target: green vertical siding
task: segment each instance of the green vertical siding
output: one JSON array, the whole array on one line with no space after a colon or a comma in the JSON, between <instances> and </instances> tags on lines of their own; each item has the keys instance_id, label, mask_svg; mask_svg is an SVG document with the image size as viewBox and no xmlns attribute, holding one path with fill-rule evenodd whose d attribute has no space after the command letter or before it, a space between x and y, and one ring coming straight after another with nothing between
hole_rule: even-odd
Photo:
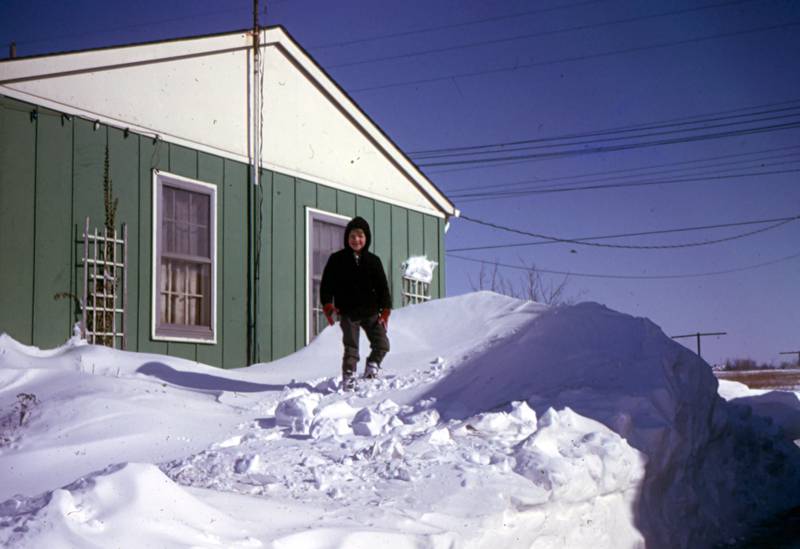
<instances>
[{"instance_id":1,"label":"green vertical siding","mask_svg":"<svg viewBox=\"0 0 800 549\"><path fill-rule=\"evenodd\" d=\"M103 188L105 153L107 142L107 126L100 125L98 129L94 129L94 123L83 119L76 119L74 123L74 133L73 210L76 214L75 221L79 228L79 233L83 231L85 217L90 216L90 227L102 227L105 220L105 214Z\"/></svg>"},{"instance_id":2,"label":"green vertical siding","mask_svg":"<svg viewBox=\"0 0 800 549\"><path fill-rule=\"evenodd\" d=\"M408 257L409 248L408 229L408 211L395 205L391 206L392 262L392 269L389 279L393 300L393 306L398 309L402 304L402 272L399 265Z\"/></svg>"},{"instance_id":3,"label":"green vertical siding","mask_svg":"<svg viewBox=\"0 0 800 549\"><path fill-rule=\"evenodd\" d=\"M221 336L223 329L223 278L222 273L223 265L219 258L224 257L224 249L225 241L222 230L224 225L223 220L223 198L224 164L221 158L200 152L197 161L197 179L206 183L212 184L217 187L216 199L217 203L216 252L216 289L214 296L216 307L216 316L215 333L219 344L202 344L197 346L197 359L200 363L215 365L223 365L222 342Z\"/></svg>"},{"instance_id":4,"label":"green vertical siding","mask_svg":"<svg viewBox=\"0 0 800 549\"><path fill-rule=\"evenodd\" d=\"M37 135L35 224L34 273L33 344L43 348L53 347L63 343L69 331L67 327L74 321L77 311L71 298L55 301L54 294L70 291L72 267L71 260L72 233L71 210L64 205L70 203L72 180L72 122L63 119L58 113L42 110L39 115Z\"/></svg>"},{"instance_id":5,"label":"green vertical siding","mask_svg":"<svg viewBox=\"0 0 800 549\"><path fill-rule=\"evenodd\" d=\"M321 210L332 213L337 213L337 198L335 190L324 186L319 186L317 192L317 207Z\"/></svg>"},{"instance_id":6,"label":"green vertical siding","mask_svg":"<svg viewBox=\"0 0 800 549\"><path fill-rule=\"evenodd\" d=\"M356 215L356 196L347 192L337 190L337 213L351 218Z\"/></svg>"},{"instance_id":7,"label":"green vertical siding","mask_svg":"<svg viewBox=\"0 0 800 549\"><path fill-rule=\"evenodd\" d=\"M446 223L444 219L438 217L439 254L437 260L438 261L437 272L439 284L439 293L436 297L447 297L445 270L446 265L445 262L445 231Z\"/></svg>"},{"instance_id":8,"label":"green vertical siding","mask_svg":"<svg viewBox=\"0 0 800 549\"><path fill-rule=\"evenodd\" d=\"M423 216L421 213L413 211L408 211L408 235L409 245L408 256L416 256L424 254L424 233Z\"/></svg>"},{"instance_id":9,"label":"green vertical siding","mask_svg":"<svg viewBox=\"0 0 800 549\"><path fill-rule=\"evenodd\" d=\"M163 354L167 354L167 342L151 340L153 316L152 306L153 292L153 215L153 170L168 170L169 152L167 143L143 136L140 137L139 176L140 205L139 210L139 247L138 260L140 264L138 290L135 301L138 305L138 351ZM129 303L134 304L134 299L129 299Z\"/></svg>"},{"instance_id":10,"label":"green vertical siding","mask_svg":"<svg viewBox=\"0 0 800 549\"><path fill-rule=\"evenodd\" d=\"M128 291L128 315L126 322L128 349L136 349L139 328L137 303L130 298L137 296L136 289L139 283L139 231L140 200L139 193L139 137L130 133L127 138L122 130L109 128L108 137L110 172L114 196L119 200L116 216L116 225L119 229L123 223L127 225L128 235L127 269L128 277L127 283ZM145 265L150 266L149 260ZM117 323L121 320L118 316Z\"/></svg>"},{"instance_id":11,"label":"green vertical siding","mask_svg":"<svg viewBox=\"0 0 800 549\"><path fill-rule=\"evenodd\" d=\"M305 344L307 315L307 207L351 217L359 214L371 224L373 236L372 250L381 257L389 278L395 306L401 305L401 264L410 254L424 254L443 263L444 222L440 219L326 186L263 170L259 189L251 188L248 165L121 130L76 117L70 121L55 112L41 109L38 118L30 118L34 106L0 96L0 235L15 235L0 238L0 328L22 342L47 347L58 345L69 336L76 311L68 300L53 301L54 293L70 290L77 295L83 294L82 235L85 216L91 216L91 227L104 226L103 185L105 152L108 148L114 195L119 201L116 225L127 224L129 233L127 334L129 350L178 356L228 368L247 365L248 306L255 306L258 356L264 362L290 354ZM157 341L152 339L153 259L153 169L157 169L217 186L217 215L216 344ZM259 246L260 262L257 296L249 297L248 276L256 276L247 251L250 244ZM441 264L432 294L444 294L444 268ZM261 218L248 227L249 208L260 208ZM249 230L258 231L260 238L249 239Z\"/></svg>"},{"instance_id":12,"label":"green vertical siding","mask_svg":"<svg viewBox=\"0 0 800 549\"><path fill-rule=\"evenodd\" d=\"M194 179L197 179L197 169L198 161L197 157L198 153L194 150L181 146L170 144L169 149L169 171L174 174Z\"/></svg>"},{"instance_id":13,"label":"green vertical siding","mask_svg":"<svg viewBox=\"0 0 800 549\"><path fill-rule=\"evenodd\" d=\"M317 185L298 179L295 186L296 194L295 217L295 272L298 280L295 291L295 321L296 325L295 332L295 344L297 349L304 346L306 342L308 317L307 312L307 301L308 286L307 275L306 218L306 207L317 208L316 193Z\"/></svg>"},{"instance_id":14,"label":"green vertical siding","mask_svg":"<svg viewBox=\"0 0 800 549\"><path fill-rule=\"evenodd\" d=\"M374 218L374 200L365 197L357 196L356 199L356 215L357 215L365 219L372 228L375 225Z\"/></svg>"},{"instance_id":15,"label":"green vertical siding","mask_svg":"<svg viewBox=\"0 0 800 549\"><path fill-rule=\"evenodd\" d=\"M272 297L273 301L272 312L272 327L273 357L281 357L295 351L296 314L295 309L295 295L298 276L290 266L295 265L295 253L296 241L294 178L276 173L273 178L272 245Z\"/></svg>"},{"instance_id":16,"label":"green vertical siding","mask_svg":"<svg viewBox=\"0 0 800 549\"><path fill-rule=\"evenodd\" d=\"M257 329L258 333L258 357L261 362L267 362L273 358L272 319L271 313L273 300L271 291L273 278L272 259L272 228L273 172L263 170L260 178L261 190L259 197L261 214L260 241L260 253L259 286L259 297Z\"/></svg>"},{"instance_id":17,"label":"green vertical siding","mask_svg":"<svg viewBox=\"0 0 800 549\"><path fill-rule=\"evenodd\" d=\"M429 260L439 262L439 248L440 242L439 238L437 218L424 214L423 219L424 254ZM431 297L440 297L439 281L434 270L434 277L431 283Z\"/></svg>"},{"instance_id":18,"label":"green vertical siding","mask_svg":"<svg viewBox=\"0 0 800 549\"><path fill-rule=\"evenodd\" d=\"M396 260L392 262L391 242L392 244L391 213L390 205L376 201L374 213L374 222L372 226L373 240L372 251L379 256L383 264L388 279L390 279L394 270L399 269L399 264Z\"/></svg>"},{"instance_id":19,"label":"green vertical siding","mask_svg":"<svg viewBox=\"0 0 800 549\"><path fill-rule=\"evenodd\" d=\"M224 160L224 252L221 258L221 272L224 279L223 283L224 293L221 300L224 317L223 329L220 341L223 345L223 366L228 369L247 365L247 243L247 218L245 209L247 195L248 167L240 163Z\"/></svg>"},{"instance_id":20,"label":"green vertical siding","mask_svg":"<svg viewBox=\"0 0 800 549\"><path fill-rule=\"evenodd\" d=\"M30 117L31 107L11 100L4 100L0 125L0 168L0 332L6 332L22 343L31 344L33 328L33 304L34 257L32 253L34 241L34 221L36 152L36 124Z\"/></svg>"}]
</instances>

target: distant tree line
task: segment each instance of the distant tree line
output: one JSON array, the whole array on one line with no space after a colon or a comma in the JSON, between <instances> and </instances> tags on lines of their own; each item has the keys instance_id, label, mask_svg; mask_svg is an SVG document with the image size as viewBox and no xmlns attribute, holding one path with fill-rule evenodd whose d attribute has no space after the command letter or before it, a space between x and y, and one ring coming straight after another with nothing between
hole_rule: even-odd
<instances>
[{"instance_id":1,"label":"distant tree line","mask_svg":"<svg viewBox=\"0 0 800 549\"><path fill-rule=\"evenodd\" d=\"M784 361L777 365L770 363L761 363L749 358L738 358L736 359L727 359L720 369L727 371L760 370L771 369L796 369L800 367L797 362L788 362Z\"/></svg>"}]
</instances>

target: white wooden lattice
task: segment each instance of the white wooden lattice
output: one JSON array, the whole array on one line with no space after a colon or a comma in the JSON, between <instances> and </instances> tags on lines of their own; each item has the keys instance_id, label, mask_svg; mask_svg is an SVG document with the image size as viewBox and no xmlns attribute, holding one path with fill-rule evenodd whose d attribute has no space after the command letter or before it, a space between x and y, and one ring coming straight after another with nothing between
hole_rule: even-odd
<instances>
[{"instance_id":1,"label":"white wooden lattice","mask_svg":"<svg viewBox=\"0 0 800 549\"><path fill-rule=\"evenodd\" d=\"M403 305L422 303L431 299L430 283L423 282L409 277L403 276L402 281L402 287Z\"/></svg>"},{"instance_id":2,"label":"white wooden lattice","mask_svg":"<svg viewBox=\"0 0 800 549\"><path fill-rule=\"evenodd\" d=\"M127 345L125 325L126 321L127 295L127 225L122 224L122 235L115 229L111 232L105 227L100 231L97 227L90 233L90 218L86 217L83 238L84 247L83 262L82 336L90 343L104 345L115 348L125 349Z\"/></svg>"}]
</instances>

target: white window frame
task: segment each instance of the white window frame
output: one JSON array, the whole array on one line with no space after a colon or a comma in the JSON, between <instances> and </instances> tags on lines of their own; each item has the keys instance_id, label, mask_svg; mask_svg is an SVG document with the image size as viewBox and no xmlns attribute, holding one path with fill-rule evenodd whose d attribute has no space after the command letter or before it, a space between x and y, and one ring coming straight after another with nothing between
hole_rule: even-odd
<instances>
[{"instance_id":1,"label":"white window frame","mask_svg":"<svg viewBox=\"0 0 800 549\"><path fill-rule=\"evenodd\" d=\"M352 219L350 217L311 207L305 207L305 247L306 251L305 258L305 285L306 291L305 306L304 313L306 317L306 324L305 344L308 345L311 340L311 336L314 318L311 314L312 302L312 275L311 268L313 251L311 241L313 223L314 219L330 220L333 222L344 222L345 226Z\"/></svg>"},{"instance_id":2,"label":"white window frame","mask_svg":"<svg viewBox=\"0 0 800 549\"><path fill-rule=\"evenodd\" d=\"M152 183L152 275L151 302L151 339L158 341L181 342L205 344L217 344L217 302L219 298L217 290L217 272L218 266L217 241L218 215L217 186L209 183L163 171L153 170ZM189 190L193 187L199 187L198 192L210 195L210 213L211 279L210 285L211 297L211 338L192 337L158 334L157 329L159 312L158 307L158 298L160 290L158 283L158 274L160 262L159 251L160 221L161 182L173 182L179 187Z\"/></svg>"}]
</instances>

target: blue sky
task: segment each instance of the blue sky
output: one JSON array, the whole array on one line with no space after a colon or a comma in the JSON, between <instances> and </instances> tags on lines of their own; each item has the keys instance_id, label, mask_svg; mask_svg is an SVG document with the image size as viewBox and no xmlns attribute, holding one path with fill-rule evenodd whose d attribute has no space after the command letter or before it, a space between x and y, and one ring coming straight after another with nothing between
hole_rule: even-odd
<instances>
[{"instance_id":1,"label":"blue sky","mask_svg":"<svg viewBox=\"0 0 800 549\"><path fill-rule=\"evenodd\" d=\"M631 0L459 1L276 0L268 4L261 23L282 25L458 206L466 217L527 233L567 240L622 234L692 229L633 237L542 244L542 239L463 220L453 220L447 238L448 250L494 245L489 249L454 251L447 261L447 292L452 295L472 290L483 262L514 266L535 264L541 270L569 273L568 293L576 299L597 301L615 309L654 320L668 335L724 331L729 335L703 339L703 357L714 364L730 357L751 357L760 361L791 360L778 352L800 350L800 219L800 152L800 1L781 0L635 1ZM221 32L251 26L252 2L231 1L54 2L0 0L0 45L15 41L20 56ZM525 273L504 265L499 272L508 280L517 280ZM547 281L559 282L564 276L546 273ZM589 246L593 243L637 248ZM712 225L732 226L693 230Z\"/></svg>"}]
</instances>

